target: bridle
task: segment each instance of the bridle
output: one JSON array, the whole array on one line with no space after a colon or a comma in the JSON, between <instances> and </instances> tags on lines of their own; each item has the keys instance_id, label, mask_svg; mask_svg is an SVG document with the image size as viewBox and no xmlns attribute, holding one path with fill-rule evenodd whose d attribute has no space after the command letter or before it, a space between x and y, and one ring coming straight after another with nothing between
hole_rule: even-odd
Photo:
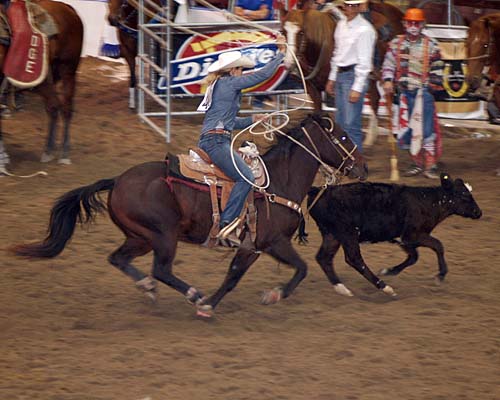
<instances>
[{"instance_id":1,"label":"bridle","mask_svg":"<svg viewBox=\"0 0 500 400\"><path fill-rule=\"evenodd\" d=\"M303 219L307 215L312 208L321 197L327 188L332 185L337 184L340 180L338 177L343 167L347 160L352 160L351 164L346 166L343 173L344 175L348 175L354 166L355 157L353 155L358 145L354 145L353 149L350 151L332 134L335 129L335 122L329 117L320 117L331 125L329 128L323 128L317 121L313 121L320 129L334 149L339 153L342 158L342 162L339 167L333 169L322 161L320 162L321 166L320 168L322 173L325 178L325 182L311 203L307 208L303 215ZM302 129L308 138L318 157L320 158L320 155L316 145L315 145L306 129L303 126Z\"/></svg>"},{"instance_id":2,"label":"bridle","mask_svg":"<svg viewBox=\"0 0 500 400\"><path fill-rule=\"evenodd\" d=\"M134 28L130 25L134 25L133 24L132 20L138 16L138 10L134 7L129 4L127 0L122 0L119 9L117 13L117 27L124 32L129 35L137 37L138 33L137 28Z\"/></svg>"},{"instance_id":3,"label":"bridle","mask_svg":"<svg viewBox=\"0 0 500 400\"><path fill-rule=\"evenodd\" d=\"M312 121L317 126L328 142L342 158L342 162L338 167L334 168L324 162L317 147L304 125L301 128L314 150L315 154L305 147L300 144L299 145L311 155L320 163L321 169L324 175L328 185L335 184L340 181L340 176L342 175L347 176L354 167L354 161L356 160L353 154L357 148L356 144L350 151L340 142L338 138L333 135L335 128L335 123L330 117L320 117L331 125L329 128L325 128L315 120ZM346 165L346 164L350 160L350 164ZM289 137L294 142L293 138Z\"/></svg>"}]
</instances>

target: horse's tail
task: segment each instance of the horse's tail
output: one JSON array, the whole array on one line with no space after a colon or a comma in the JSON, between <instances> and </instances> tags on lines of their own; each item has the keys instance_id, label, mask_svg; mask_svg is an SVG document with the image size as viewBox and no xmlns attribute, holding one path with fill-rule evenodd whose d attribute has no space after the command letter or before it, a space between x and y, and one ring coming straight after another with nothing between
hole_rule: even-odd
<instances>
[{"instance_id":1,"label":"horse's tail","mask_svg":"<svg viewBox=\"0 0 500 400\"><path fill-rule=\"evenodd\" d=\"M56 256L61 253L72 236L77 222L81 224L92 222L97 214L106 210L106 203L99 197L99 192L108 191L112 190L115 184L115 178L100 180L91 185L85 186L69 191L58 199L52 208L49 223L47 236L43 241L30 244L23 244L15 246L10 251L19 256L37 258L51 258Z\"/></svg>"}]
</instances>

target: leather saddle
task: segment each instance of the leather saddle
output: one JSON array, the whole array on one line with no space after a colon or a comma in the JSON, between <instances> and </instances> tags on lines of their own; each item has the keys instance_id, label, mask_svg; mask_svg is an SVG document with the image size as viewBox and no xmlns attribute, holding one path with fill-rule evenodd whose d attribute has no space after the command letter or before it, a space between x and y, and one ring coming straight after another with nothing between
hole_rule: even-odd
<instances>
[{"instance_id":1,"label":"leather saddle","mask_svg":"<svg viewBox=\"0 0 500 400\"><path fill-rule=\"evenodd\" d=\"M220 188L220 207L223 211L225 207L231 191L234 185L234 181L229 177L213 163L208 154L198 147L190 149L188 154L181 154L177 155L180 175L188 179L209 186L212 205L212 220L213 224L208 238L206 244L209 248L215 246L217 242L217 236L219 229L220 216L217 189ZM240 148L238 152L253 172L256 184L260 186L264 185L266 179L265 168L261 160L258 156L258 151L254 143L248 143L248 145ZM247 199L247 205L242 213L247 215L246 221L248 225L252 243L255 239L256 229L256 211L253 202L254 201L253 192L251 192ZM241 217L242 225L245 220Z\"/></svg>"},{"instance_id":2,"label":"leather saddle","mask_svg":"<svg viewBox=\"0 0 500 400\"><path fill-rule=\"evenodd\" d=\"M208 154L198 147L190 149L189 154L182 154L178 155L181 174L200 183L209 184L208 180L215 180L214 183L219 186L223 186L227 182L233 182L231 178L229 177L213 163ZM245 150L247 146L240 148L238 152L253 172L256 184L262 186L265 182L266 177L264 171L264 166L259 158L254 157Z\"/></svg>"}]
</instances>

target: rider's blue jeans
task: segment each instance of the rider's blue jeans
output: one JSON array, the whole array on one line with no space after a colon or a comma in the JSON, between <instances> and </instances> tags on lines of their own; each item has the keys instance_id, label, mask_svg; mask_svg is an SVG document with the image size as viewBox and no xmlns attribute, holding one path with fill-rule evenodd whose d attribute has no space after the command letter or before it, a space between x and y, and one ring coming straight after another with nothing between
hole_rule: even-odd
<instances>
[{"instance_id":1,"label":"rider's blue jeans","mask_svg":"<svg viewBox=\"0 0 500 400\"><path fill-rule=\"evenodd\" d=\"M339 72L337 75L335 85L335 102L337 110L335 117L336 122L345 130L349 137L357 146L360 151L362 150L363 135L362 128L362 112L367 86L364 88L359 100L355 103L349 102L349 96L355 77L354 68L345 72Z\"/></svg>"},{"instance_id":2,"label":"rider's blue jeans","mask_svg":"<svg viewBox=\"0 0 500 400\"><path fill-rule=\"evenodd\" d=\"M247 180L254 183L254 177L252 171L238 154L233 151L235 161L240 172L238 172L234 166L230 155L231 149L231 138L229 134L212 134L208 133L201 136L198 146L207 153L215 164L229 177L235 181L235 183L225 208L221 214L221 225L231 222L241 214L246 199L252 187L250 184L241 177L240 173L244 175Z\"/></svg>"}]
</instances>

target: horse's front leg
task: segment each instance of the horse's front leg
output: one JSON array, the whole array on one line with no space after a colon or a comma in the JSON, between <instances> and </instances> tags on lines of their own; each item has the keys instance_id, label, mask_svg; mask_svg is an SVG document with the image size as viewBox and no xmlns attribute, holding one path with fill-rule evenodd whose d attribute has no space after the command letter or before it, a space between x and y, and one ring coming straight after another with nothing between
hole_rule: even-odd
<instances>
[{"instance_id":1,"label":"horse's front leg","mask_svg":"<svg viewBox=\"0 0 500 400\"><path fill-rule=\"evenodd\" d=\"M287 264L291 266L295 269L295 273L288 283L281 287L278 287L265 292L261 300L262 304L267 305L276 303L283 298L287 298L304 278L307 276L307 265L295 250L292 245L289 238L282 237L274 242L269 249L265 249L267 253L279 261Z\"/></svg>"},{"instance_id":2,"label":"horse's front leg","mask_svg":"<svg viewBox=\"0 0 500 400\"><path fill-rule=\"evenodd\" d=\"M198 316L207 317L212 317L215 308L225 295L234 289L240 280L249 268L257 259L259 255L253 247L245 247L241 246L238 250L231 262L225 278L222 284L216 292L211 296L203 300L202 303L197 306L198 310L197 311Z\"/></svg>"},{"instance_id":3,"label":"horse's front leg","mask_svg":"<svg viewBox=\"0 0 500 400\"><path fill-rule=\"evenodd\" d=\"M125 59L128 65L130 74L129 85L129 109L135 109L136 105L135 101L136 95L135 91L136 87L136 58L138 49L137 48L137 42L136 38L120 30L119 33L119 37L121 45L121 54Z\"/></svg>"}]
</instances>

